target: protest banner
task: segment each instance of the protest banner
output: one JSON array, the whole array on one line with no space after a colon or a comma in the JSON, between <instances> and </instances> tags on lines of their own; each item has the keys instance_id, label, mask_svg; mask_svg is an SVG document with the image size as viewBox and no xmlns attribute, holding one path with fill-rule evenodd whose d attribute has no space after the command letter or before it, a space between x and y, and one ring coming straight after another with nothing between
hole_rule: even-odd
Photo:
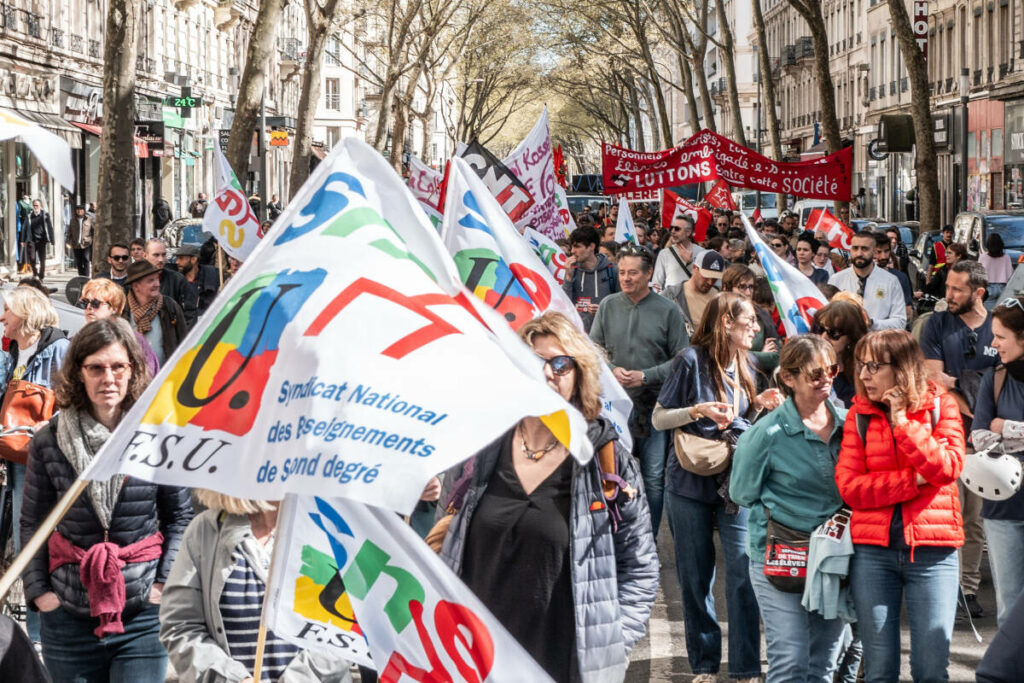
<instances>
[{"instance_id":1,"label":"protest banner","mask_svg":"<svg viewBox=\"0 0 1024 683\"><path fill-rule=\"evenodd\" d=\"M432 168L415 156L410 156L409 173L407 181L408 186L414 197L437 210L440 206L440 188L443 181L443 173Z\"/></svg>"},{"instance_id":2,"label":"protest banner","mask_svg":"<svg viewBox=\"0 0 1024 683\"><path fill-rule=\"evenodd\" d=\"M347 656L328 641L352 634L341 628L309 628L300 636L291 633L294 615L304 606L295 602L296 586L308 587L309 570L302 558L318 558L318 579L336 587L328 594L328 605L338 591L344 591L342 623L348 623L348 605L358 624L352 626L364 635L382 683L398 683L402 681L465 683L539 681L552 680L443 561L399 517L386 510L348 500L305 496L288 496L282 508L274 560L276 567L267 600L267 622L277 635L310 647Z\"/></svg>"},{"instance_id":3,"label":"protest banner","mask_svg":"<svg viewBox=\"0 0 1024 683\"><path fill-rule=\"evenodd\" d=\"M203 230L214 235L222 248L231 256L243 262L248 259L262 237L259 220L255 214L238 180L219 146L214 146L214 154L217 167L217 192L204 213L202 222Z\"/></svg>"},{"instance_id":4,"label":"protest banner","mask_svg":"<svg viewBox=\"0 0 1024 683\"><path fill-rule=\"evenodd\" d=\"M624 198L620 198L618 207L618 211L616 220L615 241L620 244L628 242L636 245L636 231L634 221L631 214L628 201Z\"/></svg>"},{"instance_id":5,"label":"protest banner","mask_svg":"<svg viewBox=\"0 0 1024 683\"><path fill-rule=\"evenodd\" d=\"M754 229L751 223L746 216L742 216L747 235L758 257L772 291L787 336L793 336L810 332L815 313L826 305L827 301L816 285L795 267L773 252Z\"/></svg>"},{"instance_id":6,"label":"protest banner","mask_svg":"<svg viewBox=\"0 0 1024 683\"><path fill-rule=\"evenodd\" d=\"M125 417L83 476L103 480L119 472L157 483L210 488L237 497L276 500L288 491L346 496L406 513L412 509L430 477L468 457L527 415L537 415L582 463L593 455L582 416L547 386L540 362L500 318L466 291L444 246L403 183L378 152L359 140L347 138L320 164L261 243Z\"/></svg>"},{"instance_id":7,"label":"protest banner","mask_svg":"<svg viewBox=\"0 0 1024 683\"><path fill-rule=\"evenodd\" d=\"M523 238L548 269L555 281L560 285L564 282L566 274L566 264L567 256L560 246L548 237L528 227L523 233Z\"/></svg>"},{"instance_id":8,"label":"protest banner","mask_svg":"<svg viewBox=\"0 0 1024 683\"><path fill-rule=\"evenodd\" d=\"M708 229L711 225L713 218L711 212L666 189L663 193L662 208L662 226L670 230L674 220L680 216L687 216L694 224L694 232L692 238L693 242L702 242L706 239Z\"/></svg>"},{"instance_id":9,"label":"protest banner","mask_svg":"<svg viewBox=\"0 0 1024 683\"><path fill-rule=\"evenodd\" d=\"M697 147L686 148L680 147L657 152L638 152L608 143L602 143L602 174L604 194L615 194L630 192L640 192L718 179L714 156L707 150Z\"/></svg>"},{"instance_id":10,"label":"protest banner","mask_svg":"<svg viewBox=\"0 0 1024 683\"><path fill-rule=\"evenodd\" d=\"M59 136L37 124L25 119L8 109L0 109L0 141L18 138L27 146L36 160L63 187L73 191L75 184L75 173L72 161L72 153L69 144Z\"/></svg>"},{"instance_id":11,"label":"protest banner","mask_svg":"<svg viewBox=\"0 0 1024 683\"><path fill-rule=\"evenodd\" d=\"M812 209L808 215L805 228L815 233L824 233L830 247L849 251L851 247L851 241L854 233L851 229L834 216L826 209Z\"/></svg>"},{"instance_id":12,"label":"protest banner","mask_svg":"<svg viewBox=\"0 0 1024 683\"><path fill-rule=\"evenodd\" d=\"M737 207L732 197L730 186L723 180L719 180L712 187L705 196L705 200L711 206L721 209L736 211Z\"/></svg>"},{"instance_id":13,"label":"protest banner","mask_svg":"<svg viewBox=\"0 0 1024 683\"><path fill-rule=\"evenodd\" d=\"M557 184L554 170L547 111L545 107L538 121L528 135L502 162L523 184L535 202L515 223L520 232L529 225L553 239L566 237L565 230L567 223L559 214L559 207L556 197Z\"/></svg>"},{"instance_id":14,"label":"protest banner","mask_svg":"<svg viewBox=\"0 0 1024 683\"><path fill-rule=\"evenodd\" d=\"M474 138L469 144L462 147L457 156L465 159L497 200L507 215L515 222L521 219L523 214L536 202L525 186L510 169Z\"/></svg>"},{"instance_id":15,"label":"protest banner","mask_svg":"<svg viewBox=\"0 0 1024 683\"><path fill-rule=\"evenodd\" d=\"M564 234L559 237L568 237L577 226L570 210L565 189L559 185L555 187L554 194L557 214Z\"/></svg>"}]
</instances>

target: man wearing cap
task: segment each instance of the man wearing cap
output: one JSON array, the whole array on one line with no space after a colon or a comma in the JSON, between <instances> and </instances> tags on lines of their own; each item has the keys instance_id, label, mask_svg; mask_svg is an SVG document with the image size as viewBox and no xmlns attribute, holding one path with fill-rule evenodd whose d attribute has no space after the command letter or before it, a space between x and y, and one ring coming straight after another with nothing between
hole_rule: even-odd
<instances>
[{"instance_id":1,"label":"man wearing cap","mask_svg":"<svg viewBox=\"0 0 1024 683\"><path fill-rule=\"evenodd\" d=\"M182 307L171 298L160 293L162 270L145 259L128 265L126 283L128 291L127 302L122 315L136 331L143 335L153 350L161 366L164 364L187 334L188 327Z\"/></svg>"},{"instance_id":2,"label":"man wearing cap","mask_svg":"<svg viewBox=\"0 0 1024 683\"><path fill-rule=\"evenodd\" d=\"M88 277L90 268L93 227L93 220L86 214L85 205L79 204L69 222L66 234L66 246L72 251L78 275Z\"/></svg>"},{"instance_id":3,"label":"man wearing cap","mask_svg":"<svg viewBox=\"0 0 1024 683\"><path fill-rule=\"evenodd\" d=\"M190 244L180 246L176 255L176 265L180 273L184 276L188 293L187 306L182 306L186 311L186 319L188 319L187 309L191 308L196 311L196 319L204 314L218 293L220 285L219 276L216 269L211 266L199 264L200 247ZM190 326L194 325L195 320L188 320Z\"/></svg>"},{"instance_id":4,"label":"man wearing cap","mask_svg":"<svg viewBox=\"0 0 1024 683\"><path fill-rule=\"evenodd\" d=\"M704 249L691 241L694 229L694 221L687 215L676 215L673 219L671 225L668 245L659 252L654 269L653 283L657 291L680 283L692 276L693 265Z\"/></svg>"},{"instance_id":5,"label":"man wearing cap","mask_svg":"<svg viewBox=\"0 0 1024 683\"><path fill-rule=\"evenodd\" d=\"M684 282L665 289L663 295L676 303L682 314L686 324L688 334L692 336L698 326L708 304L718 293L716 287L720 281L726 266L726 262L722 255L715 251L709 250L703 252L697 259L692 277Z\"/></svg>"}]
</instances>

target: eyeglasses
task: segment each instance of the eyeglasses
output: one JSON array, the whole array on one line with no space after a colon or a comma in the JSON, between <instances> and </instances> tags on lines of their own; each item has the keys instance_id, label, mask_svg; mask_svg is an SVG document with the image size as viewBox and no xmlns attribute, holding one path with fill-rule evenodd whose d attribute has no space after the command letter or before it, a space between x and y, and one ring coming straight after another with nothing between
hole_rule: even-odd
<instances>
[{"instance_id":1,"label":"eyeglasses","mask_svg":"<svg viewBox=\"0 0 1024 683\"><path fill-rule=\"evenodd\" d=\"M91 379L98 379L104 377L107 371L111 371L115 379L121 379L130 371L132 367L130 363L115 363L110 365L94 364L82 365L83 370Z\"/></svg>"},{"instance_id":2,"label":"eyeglasses","mask_svg":"<svg viewBox=\"0 0 1024 683\"><path fill-rule=\"evenodd\" d=\"M976 350L975 346L978 340L978 335L975 330L971 330L967 339L968 347L964 355L966 359L974 358L976 355Z\"/></svg>"},{"instance_id":3,"label":"eyeglasses","mask_svg":"<svg viewBox=\"0 0 1024 683\"><path fill-rule=\"evenodd\" d=\"M739 284L735 285L734 290L739 291L745 291L752 292L755 288L754 284L750 283L751 284Z\"/></svg>"},{"instance_id":4,"label":"eyeglasses","mask_svg":"<svg viewBox=\"0 0 1024 683\"><path fill-rule=\"evenodd\" d=\"M840 340L844 335L844 333L836 330L827 328L819 324L815 324L812 328L812 333L814 334L827 336L830 340L836 341Z\"/></svg>"},{"instance_id":5,"label":"eyeglasses","mask_svg":"<svg viewBox=\"0 0 1024 683\"><path fill-rule=\"evenodd\" d=\"M810 383L816 384L820 384L826 381L830 381L838 375L839 371L839 364L832 364L826 368L820 367L812 371L796 369L793 374L798 374L802 373Z\"/></svg>"},{"instance_id":6,"label":"eyeglasses","mask_svg":"<svg viewBox=\"0 0 1024 683\"><path fill-rule=\"evenodd\" d=\"M113 255L109 256L110 259L116 261L125 261L129 259L131 257L128 255Z\"/></svg>"},{"instance_id":7,"label":"eyeglasses","mask_svg":"<svg viewBox=\"0 0 1024 683\"><path fill-rule=\"evenodd\" d=\"M865 369L867 369L868 374L872 376L878 373L881 367L891 365L891 363L874 361L864 362L857 360L856 363L856 367L858 374Z\"/></svg>"},{"instance_id":8,"label":"eyeglasses","mask_svg":"<svg viewBox=\"0 0 1024 683\"><path fill-rule=\"evenodd\" d=\"M545 366L550 367L553 373L557 376L564 376L576 369L577 365L574 357L567 355L559 355L545 360Z\"/></svg>"},{"instance_id":9,"label":"eyeglasses","mask_svg":"<svg viewBox=\"0 0 1024 683\"><path fill-rule=\"evenodd\" d=\"M750 316L738 316L732 319L736 322L735 323L741 326L754 327L758 325L757 315L752 315Z\"/></svg>"},{"instance_id":10,"label":"eyeglasses","mask_svg":"<svg viewBox=\"0 0 1024 683\"><path fill-rule=\"evenodd\" d=\"M78 300L78 307L82 309L99 309L108 302L97 299L83 299Z\"/></svg>"}]
</instances>

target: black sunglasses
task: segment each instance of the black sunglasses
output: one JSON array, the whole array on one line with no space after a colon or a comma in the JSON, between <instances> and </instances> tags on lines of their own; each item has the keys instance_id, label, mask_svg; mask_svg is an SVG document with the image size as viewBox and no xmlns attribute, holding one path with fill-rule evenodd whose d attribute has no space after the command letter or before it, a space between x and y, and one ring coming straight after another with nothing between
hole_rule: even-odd
<instances>
[{"instance_id":1,"label":"black sunglasses","mask_svg":"<svg viewBox=\"0 0 1024 683\"><path fill-rule=\"evenodd\" d=\"M83 298L78 301L78 307L82 309L98 309L102 306L108 302L97 299L87 299Z\"/></svg>"},{"instance_id":2,"label":"black sunglasses","mask_svg":"<svg viewBox=\"0 0 1024 683\"><path fill-rule=\"evenodd\" d=\"M577 365L575 360L572 356L566 355L559 355L545 360L545 365L550 367L553 373L557 376L564 376L576 369Z\"/></svg>"},{"instance_id":3,"label":"black sunglasses","mask_svg":"<svg viewBox=\"0 0 1024 683\"><path fill-rule=\"evenodd\" d=\"M812 328L812 334L825 335L830 339L834 341L840 340L844 335L844 333L833 329L827 328L819 324L815 323Z\"/></svg>"},{"instance_id":4,"label":"black sunglasses","mask_svg":"<svg viewBox=\"0 0 1024 683\"><path fill-rule=\"evenodd\" d=\"M978 340L978 335L975 330L971 330L967 338L968 348L965 353L965 358L969 359L976 357L976 350L975 346Z\"/></svg>"},{"instance_id":5,"label":"black sunglasses","mask_svg":"<svg viewBox=\"0 0 1024 683\"><path fill-rule=\"evenodd\" d=\"M129 259L131 257L128 255L111 255L109 258L116 261L124 261Z\"/></svg>"}]
</instances>

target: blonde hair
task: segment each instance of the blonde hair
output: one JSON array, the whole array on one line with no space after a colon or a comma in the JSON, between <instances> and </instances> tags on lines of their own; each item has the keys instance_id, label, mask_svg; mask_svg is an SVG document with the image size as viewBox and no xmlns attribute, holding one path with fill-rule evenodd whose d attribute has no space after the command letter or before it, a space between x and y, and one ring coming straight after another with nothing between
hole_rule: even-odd
<instances>
[{"instance_id":1,"label":"blonde hair","mask_svg":"<svg viewBox=\"0 0 1024 683\"><path fill-rule=\"evenodd\" d=\"M195 488L194 494L197 501L202 505L211 510L220 511L236 515L246 515L275 510L277 501L268 501L236 498L209 489Z\"/></svg>"},{"instance_id":2,"label":"blonde hair","mask_svg":"<svg viewBox=\"0 0 1024 683\"><path fill-rule=\"evenodd\" d=\"M594 344L563 315L557 312L548 312L529 321L519 329L520 338L532 347L534 338L540 336L552 336L568 355L574 358L576 365L576 383L571 401L589 421L596 418L600 415L602 405L600 379L602 359Z\"/></svg>"},{"instance_id":3,"label":"blonde hair","mask_svg":"<svg viewBox=\"0 0 1024 683\"><path fill-rule=\"evenodd\" d=\"M94 292L96 297L107 302L114 314L119 316L123 312L126 301L126 297L123 288L111 280L106 278L96 278L88 281L83 287L81 293L81 297L87 297Z\"/></svg>"},{"instance_id":4,"label":"blonde hair","mask_svg":"<svg viewBox=\"0 0 1024 683\"><path fill-rule=\"evenodd\" d=\"M41 332L44 328L57 326L59 322L58 316L50 300L40 291L31 287L18 287L11 291L3 294L4 305L24 321L22 328L22 333L30 337Z\"/></svg>"}]
</instances>

